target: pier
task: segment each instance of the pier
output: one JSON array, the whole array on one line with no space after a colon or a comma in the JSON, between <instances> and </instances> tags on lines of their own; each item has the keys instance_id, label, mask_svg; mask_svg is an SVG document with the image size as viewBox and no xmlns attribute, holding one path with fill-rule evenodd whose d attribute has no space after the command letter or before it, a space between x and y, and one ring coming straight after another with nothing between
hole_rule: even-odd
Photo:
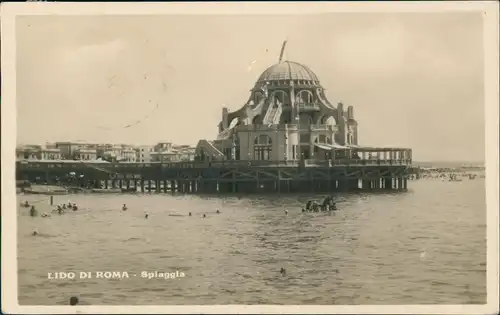
<instances>
[{"instance_id":1,"label":"pier","mask_svg":"<svg viewBox=\"0 0 500 315\"><path fill-rule=\"evenodd\" d=\"M277 64L270 66L258 77L247 101L235 112L223 107L216 140L200 139L195 149L195 161L169 163L163 162L137 163L103 163L76 161L17 161L17 179L50 183L60 181L72 174L74 183L82 187L100 189L118 189L129 192L177 192L189 194L312 193L328 193L338 191L406 191L408 178L414 173L411 149L365 146L359 145L358 122L355 118L353 106L344 107L342 101L335 105L330 102L318 77L310 68L298 62L282 60L285 41Z\"/></svg>"},{"instance_id":2,"label":"pier","mask_svg":"<svg viewBox=\"0 0 500 315\"><path fill-rule=\"evenodd\" d=\"M115 189L120 188L126 191L157 193L220 194L243 193L247 194L272 193L320 193L358 191L407 191L408 176L412 173L411 160L395 160L391 159L373 160L351 160L326 161L318 160L283 161L200 161L169 163L85 163L78 161L39 161L17 162L16 172L17 179L50 184L56 184L64 180L70 173L74 173L79 186L98 189Z\"/></svg>"}]
</instances>

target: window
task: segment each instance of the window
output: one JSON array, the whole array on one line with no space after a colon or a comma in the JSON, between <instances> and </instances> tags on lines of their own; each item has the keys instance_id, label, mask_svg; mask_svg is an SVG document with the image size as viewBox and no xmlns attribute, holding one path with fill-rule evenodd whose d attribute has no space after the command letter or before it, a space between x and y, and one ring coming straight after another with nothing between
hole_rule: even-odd
<instances>
[{"instance_id":1,"label":"window","mask_svg":"<svg viewBox=\"0 0 500 315\"><path fill-rule=\"evenodd\" d=\"M272 139L267 135L260 135L255 138L254 143L254 160L269 160L271 159L272 147Z\"/></svg>"}]
</instances>

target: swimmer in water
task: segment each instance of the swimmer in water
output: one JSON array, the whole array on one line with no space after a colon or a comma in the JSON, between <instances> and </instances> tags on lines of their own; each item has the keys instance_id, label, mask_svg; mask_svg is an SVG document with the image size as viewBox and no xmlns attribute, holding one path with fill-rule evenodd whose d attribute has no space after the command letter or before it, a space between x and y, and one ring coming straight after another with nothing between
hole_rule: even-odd
<instances>
[{"instance_id":1,"label":"swimmer in water","mask_svg":"<svg viewBox=\"0 0 500 315\"><path fill-rule=\"evenodd\" d=\"M206 214L203 214L203 218L206 218Z\"/></svg>"},{"instance_id":2,"label":"swimmer in water","mask_svg":"<svg viewBox=\"0 0 500 315\"><path fill-rule=\"evenodd\" d=\"M78 304L79 303L79 299L76 297L72 296L70 299L69 304L72 306L74 306Z\"/></svg>"},{"instance_id":3,"label":"swimmer in water","mask_svg":"<svg viewBox=\"0 0 500 315\"><path fill-rule=\"evenodd\" d=\"M62 209L66 209L67 208L65 203L64 205L63 203L62 208ZM59 205L58 207L60 207Z\"/></svg>"},{"instance_id":4,"label":"swimmer in water","mask_svg":"<svg viewBox=\"0 0 500 315\"><path fill-rule=\"evenodd\" d=\"M38 232L36 230L32 232L32 236L37 236L38 234Z\"/></svg>"},{"instance_id":5,"label":"swimmer in water","mask_svg":"<svg viewBox=\"0 0 500 315\"><path fill-rule=\"evenodd\" d=\"M148 219L148 215L149 216L146 212L145 217L145 219Z\"/></svg>"},{"instance_id":6,"label":"swimmer in water","mask_svg":"<svg viewBox=\"0 0 500 315\"><path fill-rule=\"evenodd\" d=\"M30 206L28 202L29 201L25 201L24 205L25 207L29 207Z\"/></svg>"},{"instance_id":7,"label":"swimmer in water","mask_svg":"<svg viewBox=\"0 0 500 315\"><path fill-rule=\"evenodd\" d=\"M288 215L288 210L285 210L285 215Z\"/></svg>"},{"instance_id":8,"label":"swimmer in water","mask_svg":"<svg viewBox=\"0 0 500 315\"><path fill-rule=\"evenodd\" d=\"M128 210L127 209L127 208L126 204L123 204L122 209L124 211Z\"/></svg>"},{"instance_id":9,"label":"swimmer in water","mask_svg":"<svg viewBox=\"0 0 500 315\"><path fill-rule=\"evenodd\" d=\"M216 212L218 215L220 212L218 208Z\"/></svg>"},{"instance_id":10,"label":"swimmer in water","mask_svg":"<svg viewBox=\"0 0 500 315\"><path fill-rule=\"evenodd\" d=\"M286 275L286 270L282 267L280 270L280 272L282 276Z\"/></svg>"},{"instance_id":11,"label":"swimmer in water","mask_svg":"<svg viewBox=\"0 0 500 315\"><path fill-rule=\"evenodd\" d=\"M192 216L192 214L193 213L189 212L189 216Z\"/></svg>"}]
</instances>

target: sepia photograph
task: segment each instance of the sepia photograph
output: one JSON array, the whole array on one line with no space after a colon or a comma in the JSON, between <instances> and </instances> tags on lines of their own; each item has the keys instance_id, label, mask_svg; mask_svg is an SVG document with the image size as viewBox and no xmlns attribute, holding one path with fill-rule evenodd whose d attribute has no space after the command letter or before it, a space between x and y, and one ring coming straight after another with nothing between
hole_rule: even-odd
<instances>
[{"instance_id":1,"label":"sepia photograph","mask_svg":"<svg viewBox=\"0 0 500 315\"><path fill-rule=\"evenodd\" d=\"M457 3L249 3L227 3L10 3L2 6L2 312L34 313L288 313L401 313L481 314L498 312L498 2Z\"/></svg>"}]
</instances>

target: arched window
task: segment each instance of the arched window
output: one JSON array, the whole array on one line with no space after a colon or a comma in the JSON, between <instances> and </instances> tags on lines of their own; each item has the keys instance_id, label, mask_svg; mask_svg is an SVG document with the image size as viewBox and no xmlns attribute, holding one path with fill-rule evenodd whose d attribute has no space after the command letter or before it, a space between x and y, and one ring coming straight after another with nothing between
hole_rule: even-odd
<instances>
[{"instance_id":1,"label":"arched window","mask_svg":"<svg viewBox=\"0 0 500 315\"><path fill-rule=\"evenodd\" d=\"M271 159L272 147L272 139L267 135L260 135L255 138L254 143L254 160L269 160Z\"/></svg>"},{"instance_id":2,"label":"arched window","mask_svg":"<svg viewBox=\"0 0 500 315\"><path fill-rule=\"evenodd\" d=\"M330 116L322 116L319 121L319 124L322 125L329 125L334 126L336 125L336 121L334 117Z\"/></svg>"},{"instance_id":3,"label":"arched window","mask_svg":"<svg viewBox=\"0 0 500 315\"><path fill-rule=\"evenodd\" d=\"M285 92L281 90L278 90L272 93L273 102L273 105L278 105L278 103L282 105L287 105L289 104L288 99L288 94Z\"/></svg>"},{"instance_id":4,"label":"arched window","mask_svg":"<svg viewBox=\"0 0 500 315\"><path fill-rule=\"evenodd\" d=\"M305 90L301 90L303 91L298 92L296 96L296 102L298 105L302 105L311 104L313 101L313 94L309 91Z\"/></svg>"}]
</instances>

